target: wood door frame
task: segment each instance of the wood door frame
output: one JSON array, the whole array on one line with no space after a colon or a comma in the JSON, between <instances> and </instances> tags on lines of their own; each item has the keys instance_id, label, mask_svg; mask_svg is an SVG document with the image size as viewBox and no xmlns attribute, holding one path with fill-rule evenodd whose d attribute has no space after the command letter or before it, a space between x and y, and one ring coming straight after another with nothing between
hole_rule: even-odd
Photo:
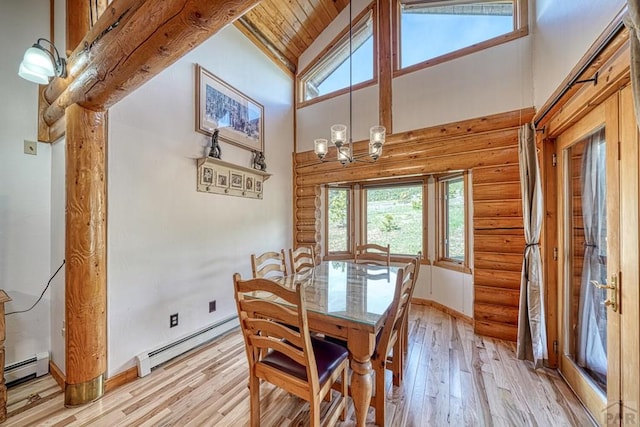
<instances>
[{"instance_id":1,"label":"wood door frame","mask_svg":"<svg viewBox=\"0 0 640 427\"><path fill-rule=\"evenodd\" d=\"M564 308L566 303L568 277L565 269L569 249L566 245L565 232L568 222L565 206L565 196L567 188L565 183L566 165L565 150L599 127L605 126L607 178L607 222L609 243L607 250L607 273L610 278L613 271L619 278L619 206L620 202L619 183L619 157L618 153L619 129L619 97L617 92L557 136L556 144L558 163L557 173L558 193L557 211L558 247L558 312L558 335L559 349L558 364L560 372L599 423L606 424L607 416L619 414L620 388L620 316L614 315L611 309L607 309L607 332L615 331L614 335L608 332L607 345L608 369L606 394L602 393L591 379L584 376L573 360L566 356L566 345L567 339L565 328L567 320ZM614 365L618 369L611 369Z\"/></svg>"}]
</instances>

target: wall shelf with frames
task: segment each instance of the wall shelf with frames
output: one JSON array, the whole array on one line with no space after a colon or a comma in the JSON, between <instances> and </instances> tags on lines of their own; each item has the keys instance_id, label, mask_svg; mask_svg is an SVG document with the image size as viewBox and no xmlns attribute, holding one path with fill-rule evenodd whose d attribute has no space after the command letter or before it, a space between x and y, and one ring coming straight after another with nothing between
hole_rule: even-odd
<instances>
[{"instance_id":1,"label":"wall shelf with frames","mask_svg":"<svg viewBox=\"0 0 640 427\"><path fill-rule=\"evenodd\" d=\"M264 183L271 175L263 171L247 167L240 166L211 157L197 159L197 191L202 192L258 199L262 199L263 195Z\"/></svg>"}]
</instances>

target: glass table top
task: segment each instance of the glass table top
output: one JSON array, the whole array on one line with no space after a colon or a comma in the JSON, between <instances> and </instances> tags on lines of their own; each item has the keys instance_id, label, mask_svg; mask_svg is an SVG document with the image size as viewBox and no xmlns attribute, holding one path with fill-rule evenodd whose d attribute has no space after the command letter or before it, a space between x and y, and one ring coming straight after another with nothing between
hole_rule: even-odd
<instances>
[{"instance_id":1,"label":"glass table top","mask_svg":"<svg viewBox=\"0 0 640 427\"><path fill-rule=\"evenodd\" d=\"M301 283L305 288L307 305L307 309L331 317L341 318L350 321L374 325L390 306L393 299L397 273L400 267L373 266L344 261L326 261L307 271L283 278L272 279L288 287L292 287L295 283Z\"/></svg>"}]
</instances>

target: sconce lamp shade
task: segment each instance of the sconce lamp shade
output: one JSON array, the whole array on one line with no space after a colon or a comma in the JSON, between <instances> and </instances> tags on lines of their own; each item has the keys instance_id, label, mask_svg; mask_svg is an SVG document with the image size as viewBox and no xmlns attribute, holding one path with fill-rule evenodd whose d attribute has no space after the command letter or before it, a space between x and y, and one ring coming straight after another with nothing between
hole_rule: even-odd
<instances>
[{"instance_id":1,"label":"sconce lamp shade","mask_svg":"<svg viewBox=\"0 0 640 427\"><path fill-rule=\"evenodd\" d=\"M18 75L23 78L32 82L40 84L48 84L50 77L57 75L63 77L66 75L66 63L64 59L60 57L56 48L52 43L45 39L39 39L36 43L26 50L22 61L19 67ZM53 48L55 55L41 45L41 40L49 43Z\"/></svg>"}]
</instances>

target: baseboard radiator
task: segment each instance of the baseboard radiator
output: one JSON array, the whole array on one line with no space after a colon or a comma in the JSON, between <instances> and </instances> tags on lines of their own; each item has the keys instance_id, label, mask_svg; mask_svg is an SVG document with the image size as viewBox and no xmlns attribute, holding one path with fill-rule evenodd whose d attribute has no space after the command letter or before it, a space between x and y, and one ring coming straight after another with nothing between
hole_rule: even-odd
<instances>
[{"instance_id":1,"label":"baseboard radiator","mask_svg":"<svg viewBox=\"0 0 640 427\"><path fill-rule=\"evenodd\" d=\"M29 379L39 377L45 375L49 372L49 352L41 352L28 359L7 365L4 370L5 381L7 385L20 382Z\"/></svg>"},{"instance_id":2,"label":"baseboard radiator","mask_svg":"<svg viewBox=\"0 0 640 427\"><path fill-rule=\"evenodd\" d=\"M138 377L143 377L149 374L153 368L184 353L212 340L229 331L239 326L239 320L236 314L217 323L213 324L187 336L153 350L141 354L136 356L138 373Z\"/></svg>"}]
</instances>

